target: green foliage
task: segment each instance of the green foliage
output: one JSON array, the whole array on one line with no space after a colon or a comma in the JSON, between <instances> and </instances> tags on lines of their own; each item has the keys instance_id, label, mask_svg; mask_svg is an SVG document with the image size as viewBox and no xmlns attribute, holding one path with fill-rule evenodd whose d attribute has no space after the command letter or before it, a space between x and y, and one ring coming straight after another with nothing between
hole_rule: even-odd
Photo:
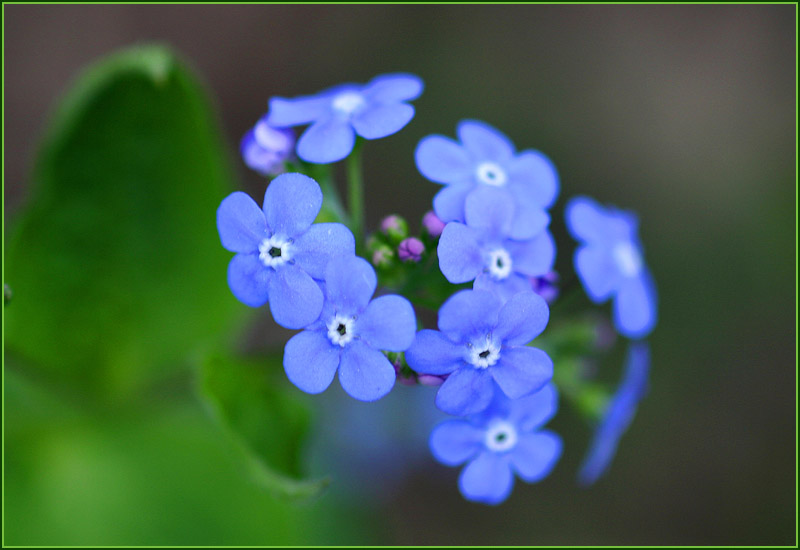
<instances>
[{"instance_id":1,"label":"green foliage","mask_svg":"<svg viewBox=\"0 0 800 550\"><path fill-rule=\"evenodd\" d=\"M6 279L14 290L14 300L6 308L6 342L9 350L53 377L113 400L180 366L188 354L212 343L228 326L235 311L243 309L231 297L224 278L228 254L219 246L214 215L220 200L231 190L229 167L218 137L219 133L201 87L169 50L155 45L124 50L88 69L65 97L55 115L35 165L31 201L12 234L6 256Z\"/></svg>"}]
</instances>

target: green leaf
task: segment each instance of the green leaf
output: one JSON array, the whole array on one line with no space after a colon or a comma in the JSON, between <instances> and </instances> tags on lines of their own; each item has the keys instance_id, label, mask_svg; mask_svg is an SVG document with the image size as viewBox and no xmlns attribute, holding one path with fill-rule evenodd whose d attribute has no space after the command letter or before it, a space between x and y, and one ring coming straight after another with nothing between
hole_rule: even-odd
<instances>
[{"instance_id":1,"label":"green leaf","mask_svg":"<svg viewBox=\"0 0 800 550\"><path fill-rule=\"evenodd\" d=\"M319 480L300 480L302 447L310 422L310 413L306 405L291 393L284 377L271 374L282 370L279 357L248 361L215 355L206 359L201 368L201 394L210 405L219 421L230 430L243 445L247 456L248 465L255 480L269 491L291 498L307 498L318 494L330 483L327 478Z\"/></svg>"},{"instance_id":2,"label":"green leaf","mask_svg":"<svg viewBox=\"0 0 800 550\"><path fill-rule=\"evenodd\" d=\"M167 48L144 45L117 53L86 70L58 107L35 165L30 203L19 219L6 254L6 281L14 290L14 300L5 308L7 348L61 382L69 382L112 400L180 367L190 353L211 344L228 329L235 312L244 310L231 296L224 279L230 254L220 247L215 225L215 209L232 187L229 167L216 124L201 85Z\"/></svg>"}]
</instances>

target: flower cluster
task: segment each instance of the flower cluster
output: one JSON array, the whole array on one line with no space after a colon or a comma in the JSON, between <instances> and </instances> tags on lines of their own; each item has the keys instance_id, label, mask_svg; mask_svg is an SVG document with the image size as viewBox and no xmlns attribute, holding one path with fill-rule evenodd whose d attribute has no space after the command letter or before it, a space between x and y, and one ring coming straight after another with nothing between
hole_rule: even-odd
<instances>
[{"instance_id":1,"label":"flower cluster","mask_svg":"<svg viewBox=\"0 0 800 550\"><path fill-rule=\"evenodd\" d=\"M562 455L562 438L540 427L557 412L558 386L565 387L563 396L599 426L578 480L588 485L604 474L646 388L650 349L641 340L656 326L657 304L654 282L644 262L635 215L580 198L570 200L566 212L567 229L580 242L574 258L575 271L591 301L601 303L613 296L613 322L620 335L636 340L630 349L624 381L614 396L605 393L575 365L584 356L601 352L594 339L578 338L582 320L564 320L549 329L550 308L566 291L554 269L557 248L550 230L550 213L561 188L554 164L536 149L518 151L508 137L483 121L465 120L456 125L457 140L436 134L420 140L414 156L419 173L441 186L416 235L402 216L388 215L368 240L361 234L363 215L359 141L386 137L406 127L416 112L409 102L422 94L423 82L411 74L379 75L366 85L346 84L307 97L270 99L269 110L241 142L245 163L261 174L277 174L291 165L297 172L280 174L268 185L261 209L248 195L237 191L222 201L216 216L222 246L235 253L228 270L228 283L235 297L252 308L268 304L276 324L299 331L285 344L283 363L287 377L298 389L314 395L328 388L337 372L344 391L357 400L374 401L388 394L395 384L437 386L435 406L454 417L434 427L428 442L436 460L450 467L466 463L458 482L466 499L496 505L509 497L515 476L530 484L546 477ZM347 158L349 209L341 208L328 164ZM437 328L419 328L415 307L438 310ZM325 201L336 222L315 223ZM295 145L290 127L308 125ZM305 173L327 181L325 197L319 184ZM371 263L355 254L366 249Z\"/></svg>"}]
</instances>

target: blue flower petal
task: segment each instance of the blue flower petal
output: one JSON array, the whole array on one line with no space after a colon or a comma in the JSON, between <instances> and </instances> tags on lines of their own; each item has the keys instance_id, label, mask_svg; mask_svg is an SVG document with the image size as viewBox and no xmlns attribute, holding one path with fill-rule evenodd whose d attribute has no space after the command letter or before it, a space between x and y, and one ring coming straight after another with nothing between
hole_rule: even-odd
<instances>
[{"instance_id":1,"label":"blue flower petal","mask_svg":"<svg viewBox=\"0 0 800 550\"><path fill-rule=\"evenodd\" d=\"M363 401L374 401L386 395L392 388L395 382L396 374L394 368L384 354L372 348L360 341L354 340L344 348L342 352L339 376L343 389L353 398Z\"/></svg>"},{"instance_id":2,"label":"blue flower petal","mask_svg":"<svg viewBox=\"0 0 800 550\"><path fill-rule=\"evenodd\" d=\"M517 186L537 204L543 207L549 207L554 203L559 191L559 178L555 166L544 154L533 150L525 150L509 162L507 170L511 181L508 186Z\"/></svg>"},{"instance_id":3,"label":"blue flower petal","mask_svg":"<svg viewBox=\"0 0 800 550\"><path fill-rule=\"evenodd\" d=\"M513 296L502 308L499 313L498 322L493 332L494 337L498 339L508 346L524 346L542 333L549 320L549 309L544 299L534 292L522 292Z\"/></svg>"},{"instance_id":4,"label":"blue flower petal","mask_svg":"<svg viewBox=\"0 0 800 550\"><path fill-rule=\"evenodd\" d=\"M501 348L499 361L494 365L488 368L492 376L505 394L512 399L517 399L537 391L551 381L553 373L553 363L549 356L542 350L530 347Z\"/></svg>"},{"instance_id":5,"label":"blue flower petal","mask_svg":"<svg viewBox=\"0 0 800 550\"><path fill-rule=\"evenodd\" d=\"M243 137L240 146L240 151L246 165L252 169L262 174L266 175L278 170L285 158L275 151L264 147L257 142L254 129L250 129Z\"/></svg>"},{"instance_id":6,"label":"blue flower petal","mask_svg":"<svg viewBox=\"0 0 800 550\"><path fill-rule=\"evenodd\" d=\"M352 150L355 143L355 132L350 122L338 117L331 116L316 122L305 131L299 140L297 146L297 155L302 159L308 162L324 164L336 162L348 156Z\"/></svg>"},{"instance_id":7,"label":"blue flower petal","mask_svg":"<svg viewBox=\"0 0 800 550\"><path fill-rule=\"evenodd\" d=\"M227 274L228 284L235 297L243 303L252 307L258 307L263 305L268 301L270 280L275 276L272 270L263 265L256 254L238 254L230 261Z\"/></svg>"},{"instance_id":8,"label":"blue flower petal","mask_svg":"<svg viewBox=\"0 0 800 550\"><path fill-rule=\"evenodd\" d=\"M624 279L620 286L614 302L613 312L615 325L620 333L630 338L638 339L643 337L651 332L656 323L656 304L657 298L656 291L648 272L644 271L638 278Z\"/></svg>"},{"instance_id":9,"label":"blue flower petal","mask_svg":"<svg viewBox=\"0 0 800 550\"><path fill-rule=\"evenodd\" d=\"M256 251L263 240L268 237L266 220L261 210L252 198L245 193L237 191L225 198L220 205L217 211L217 227L223 247L230 251L244 253Z\"/></svg>"},{"instance_id":10,"label":"blue flower petal","mask_svg":"<svg viewBox=\"0 0 800 550\"><path fill-rule=\"evenodd\" d=\"M359 337L371 347L375 349L398 352L407 350L414 341L416 333L416 319L412 305L407 299L396 295L386 295L371 301L362 314L357 318L355 330Z\"/></svg>"},{"instance_id":11,"label":"blue flower petal","mask_svg":"<svg viewBox=\"0 0 800 550\"><path fill-rule=\"evenodd\" d=\"M525 432L530 432L544 425L558 411L558 393L554 384L551 382L538 391L532 394L513 401L513 407L508 416L509 421L515 424L520 431Z\"/></svg>"},{"instance_id":12,"label":"blue flower petal","mask_svg":"<svg viewBox=\"0 0 800 550\"><path fill-rule=\"evenodd\" d=\"M389 103L412 100L417 98L422 93L424 86L423 81L415 75L398 73L382 75L375 78L366 86L363 92L364 96L370 101L376 103Z\"/></svg>"},{"instance_id":13,"label":"blue flower petal","mask_svg":"<svg viewBox=\"0 0 800 550\"><path fill-rule=\"evenodd\" d=\"M456 344L446 338L441 332L428 329L424 329L417 333L414 341L405 353L405 358L408 364L414 371L424 374L443 375L448 374L465 365L463 357L465 352L463 344Z\"/></svg>"},{"instance_id":14,"label":"blue flower petal","mask_svg":"<svg viewBox=\"0 0 800 550\"><path fill-rule=\"evenodd\" d=\"M352 257L355 253L355 242L353 234L347 227L339 223L321 223L313 225L304 233L295 239L293 247L292 259L310 275L316 279L324 279L326 266L332 258L341 256L346 257Z\"/></svg>"},{"instance_id":15,"label":"blue flower petal","mask_svg":"<svg viewBox=\"0 0 800 550\"><path fill-rule=\"evenodd\" d=\"M474 290L480 290L490 292L499 298L503 304L518 293L532 290L531 278L513 273L504 279L500 280L495 279L488 272L482 272L475 280L473 287Z\"/></svg>"},{"instance_id":16,"label":"blue flower petal","mask_svg":"<svg viewBox=\"0 0 800 550\"><path fill-rule=\"evenodd\" d=\"M275 128L295 126L307 124L326 116L330 110L330 97L326 95L318 95L316 96L305 96L292 99L288 99L277 97L270 99L269 106L269 112L266 119L267 124Z\"/></svg>"},{"instance_id":17,"label":"blue flower petal","mask_svg":"<svg viewBox=\"0 0 800 550\"><path fill-rule=\"evenodd\" d=\"M289 264L285 264L278 269L269 281L269 300L271 313L277 324L290 329L299 329L308 326L319 317L323 303L323 294L319 287L310 276L299 267Z\"/></svg>"},{"instance_id":18,"label":"blue flower petal","mask_svg":"<svg viewBox=\"0 0 800 550\"><path fill-rule=\"evenodd\" d=\"M490 161L498 163L504 163L510 160L514 154L515 148L512 142L503 134L488 124L474 120L466 120L459 123L457 127L457 136L466 149L477 161Z\"/></svg>"},{"instance_id":19,"label":"blue flower petal","mask_svg":"<svg viewBox=\"0 0 800 550\"><path fill-rule=\"evenodd\" d=\"M456 416L464 416L480 412L486 408L491 402L494 392L491 376L483 369L477 369L470 366L465 366L453 372L444 382L437 392L435 403L438 408L444 412Z\"/></svg>"},{"instance_id":20,"label":"blue flower petal","mask_svg":"<svg viewBox=\"0 0 800 550\"><path fill-rule=\"evenodd\" d=\"M464 209L466 222L470 227L486 231L492 236L504 237L509 234L515 213L515 207L512 195L505 189L484 186L480 186L466 196Z\"/></svg>"},{"instance_id":21,"label":"blue flower petal","mask_svg":"<svg viewBox=\"0 0 800 550\"><path fill-rule=\"evenodd\" d=\"M432 181L445 184L454 182L463 181L471 177L474 168L471 160L466 151L457 143L451 139L438 135L432 135L422 139L416 148L415 157L417 168L424 177Z\"/></svg>"},{"instance_id":22,"label":"blue flower petal","mask_svg":"<svg viewBox=\"0 0 800 550\"><path fill-rule=\"evenodd\" d=\"M510 227L509 236L514 239L524 240L533 237L546 229L550 222L550 216L541 206L526 196L522 196L516 191L514 187L508 186L508 191L515 198L515 213Z\"/></svg>"},{"instance_id":23,"label":"blue flower petal","mask_svg":"<svg viewBox=\"0 0 800 550\"><path fill-rule=\"evenodd\" d=\"M603 247L592 245L584 245L575 252L575 265L576 271L590 299L596 303L604 302L619 285L620 281L619 271L609 251Z\"/></svg>"},{"instance_id":24,"label":"blue flower petal","mask_svg":"<svg viewBox=\"0 0 800 550\"><path fill-rule=\"evenodd\" d=\"M507 499L513 488L514 478L506 458L490 452L484 451L464 468L459 478L459 488L464 497L470 500L495 505L500 503Z\"/></svg>"},{"instance_id":25,"label":"blue flower petal","mask_svg":"<svg viewBox=\"0 0 800 550\"><path fill-rule=\"evenodd\" d=\"M479 232L461 223L451 222L446 225L441 235L437 249L440 269L447 280L455 284L463 283L473 279L482 271L484 262L478 238Z\"/></svg>"},{"instance_id":26,"label":"blue flower petal","mask_svg":"<svg viewBox=\"0 0 800 550\"><path fill-rule=\"evenodd\" d=\"M466 342L476 338L483 338L496 326L502 303L496 296L488 292L477 290L463 290L451 296L441 307L438 316L438 328L453 342Z\"/></svg>"},{"instance_id":27,"label":"blue flower petal","mask_svg":"<svg viewBox=\"0 0 800 550\"><path fill-rule=\"evenodd\" d=\"M566 207L565 214L565 219L568 229L574 238L590 243L605 244L621 240L632 240L636 233L638 225L636 216L632 213L612 208L607 209L588 197L577 197L570 200Z\"/></svg>"},{"instance_id":28,"label":"blue flower petal","mask_svg":"<svg viewBox=\"0 0 800 550\"><path fill-rule=\"evenodd\" d=\"M514 271L531 277L544 275L552 270L555 260L556 251L554 239L549 231L543 231L533 238L526 241L506 241L505 245L512 259Z\"/></svg>"},{"instance_id":29,"label":"blue flower petal","mask_svg":"<svg viewBox=\"0 0 800 550\"><path fill-rule=\"evenodd\" d=\"M340 256L332 259L326 269L326 296L328 301L333 304L340 313L348 315L354 315L359 313L367 306L375 291L377 284L377 280L375 272L371 265L365 260L359 257L353 256L348 257Z\"/></svg>"},{"instance_id":30,"label":"blue flower petal","mask_svg":"<svg viewBox=\"0 0 800 550\"><path fill-rule=\"evenodd\" d=\"M429 445L433 455L440 463L450 466L455 466L467 461L478 453L482 449L485 432L465 420L448 420L437 425L430 434Z\"/></svg>"},{"instance_id":31,"label":"blue flower petal","mask_svg":"<svg viewBox=\"0 0 800 550\"><path fill-rule=\"evenodd\" d=\"M293 384L306 393L317 394L328 388L331 383L339 365L341 348L332 344L323 331L315 331L307 330L297 334L288 341L285 347L283 362L285 371L289 379Z\"/></svg>"},{"instance_id":32,"label":"blue flower petal","mask_svg":"<svg viewBox=\"0 0 800 550\"><path fill-rule=\"evenodd\" d=\"M309 228L320 211L323 198L319 185L310 177L297 173L281 174L271 182L265 193L263 210L267 223L273 234L287 238L298 236Z\"/></svg>"},{"instance_id":33,"label":"blue flower petal","mask_svg":"<svg viewBox=\"0 0 800 550\"><path fill-rule=\"evenodd\" d=\"M628 428L635 414L639 403L647 392L650 363L649 346L643 342L636 342L629 347L622 381L610 402L595 432L588 452L581 466L578 476L579 482L583 485L591 485L605 473L614 457L621 437Z\"/></svg>"},{"instance_id":34,"label":"blue flower petal","mask_svg":"<svg viewBox=\"0 0 800 550\"><path fill-rule=\"evenodd\" d=\"M514 469L521 479L530 483L536 482L547 476L556 464L562 453L562 440L557 434L547 431L536 433L521 433L516 445L509 454L510 461Z\"/></svg>"},{"instance_id":35,"label":"blue flower petal","mask_svg":"<svg viewBox=\"0 0 800 550\"><path fill-rule=\"evenodd\" d=\"M452 221L463 222L465 218L464 211L464 206L467 195L475 188L472 184L463 184L459 183L446 186L435 195L433 202L434 210L438 218L446 223Z\"/></svg>"},{"instance_id":36,"label":"blue flower petal","mask_svg":"<svg viewBox=\"0 0 800 550\"><path fill-rule=\"evenodd\" d=\"M379 139L394 134L403 128L414 117L415 111L413 106L403 103L369 106L354 116L351 123L357 134L367 139Z\"/></svg>"}]
</instances>

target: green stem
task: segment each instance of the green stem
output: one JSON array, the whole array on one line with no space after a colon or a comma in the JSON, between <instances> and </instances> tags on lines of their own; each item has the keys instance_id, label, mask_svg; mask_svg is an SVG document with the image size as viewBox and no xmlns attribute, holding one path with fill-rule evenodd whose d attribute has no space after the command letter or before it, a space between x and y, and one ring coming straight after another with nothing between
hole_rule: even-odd
<instances>
[{"instance_id":1,"label":"green stem","mask_svg":"<svg viewBox=\"0 0 800 550\"><path fill-rule=\"evenodd\" d=\"M346 159L348 188L348 207L351 229L356 239L357 247L360 250L364 245L364 217L363 184L361 154L363 140L358 137L352 152Z\"/></svg>"}]
</instances>

